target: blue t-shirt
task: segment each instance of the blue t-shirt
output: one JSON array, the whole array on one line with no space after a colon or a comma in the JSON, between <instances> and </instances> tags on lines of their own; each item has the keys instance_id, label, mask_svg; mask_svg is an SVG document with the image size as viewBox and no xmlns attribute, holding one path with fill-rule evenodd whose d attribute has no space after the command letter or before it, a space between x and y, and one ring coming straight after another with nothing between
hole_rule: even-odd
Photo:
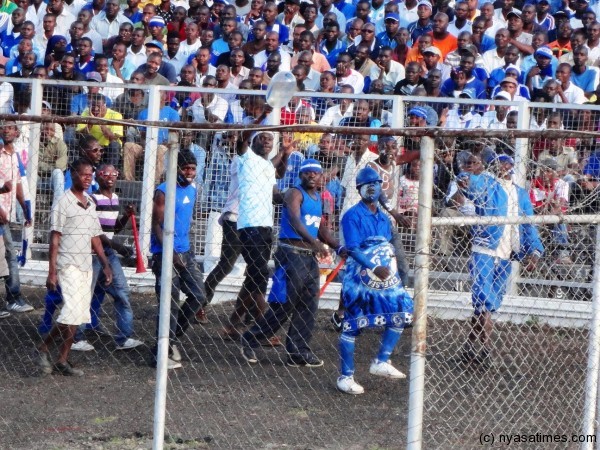
<instances>
[{"instance_id":1,"label":"blue t-shirt","mask_svg":"<svg viewBox=\"0 0 600 450\"><path fill-rule=\"evenodd\" d=\"M583 174L591 176L595 181L600 180L600 152L592 152L587 161L586 165L583 170Z\"/></svg>"},{"instance_id":2,"label":"blue t-shirt","mask_svg":"<svg viewBox=\"0 0 600 450\"><path fill-rule=\"evenodd\" d=\"M176 191L175 210L174 237L174 251L178 253L188 252L190 248L189 233L193 216L193 212L196 196L196 187L194 183L184 187L177 185ZM153 232L151 238L151 254L162 253L162 244L158 242ZM157 191L166 193L166 183L162 183L157 187ZM163 223L160 227L163 228Z\"/></svg>"},{"instance_id":3,"label":"blue t-shirt","mask_svg":"<svg viewBox=\"0 0 600 450\"><path fill-rule=\"evenodd\" d=\"M591 92L595 91L596 87L596 82L598 78L598 72L592 68L588 68L581 74L576 74L574 70L571 73L571 80L575 86L579 87L585 92Z\"/></svg>"},{"instance_id":4,"label":"blue t-shirt","mask_svg":"<svg viewBox=\"0 0 600 450\"><path fill-rule=\"evenodd\" d=\"M359 203L352 207L344 214L341 224L346 247L350 250L360 247L363 242L370 237L379 236L383 237L389 242L392 238L392 230L391 223L388 217L378 208L375 213L371 212L362 200Z\"/></svg>"},{"instance_id":5,"label":"blue t-shirt","mask_svg":"<svg viewBox=\"0 0 600 450\"><path fill-rule=\"evenodd\" d=\"M306 229L311 236L316 240L322 216L322 204L320 196L318 192L314 194L316 198L311 197L300 185L293 187L302 193L303 198L300 210L300 219ZM280 233L279 237L285 239L303 239L290 224L290 218L288 210L284 203L280 225Z\"/></svg>"},{"instance_id":6,"label":"blue t-shirt","mask_svg":"<svg viewBox=\"0 0 600 450\"><path fill-rule=\"evenodd\" d=\"M167 122L178 122L180 119L179 113L169 106L163 106L159 112L159 120ZM166 128L159 128L158 135L158 144L164 144L168 142L168 134L169 130ZM148 109L143 109L139 114L137 120L148 120ZM145 129L145 127L140 127L140 129Z\"/></svg>"}]
</instances>

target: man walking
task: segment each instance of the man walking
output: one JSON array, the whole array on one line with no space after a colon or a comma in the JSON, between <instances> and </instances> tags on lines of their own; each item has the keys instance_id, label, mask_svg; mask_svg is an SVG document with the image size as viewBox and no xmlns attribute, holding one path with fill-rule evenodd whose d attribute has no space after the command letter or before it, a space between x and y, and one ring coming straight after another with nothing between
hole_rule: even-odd
<instances>
[{"instance_id":1,"label":"man walking","mask_svg":"<svg viewBox=\"0 0 600 450\"><path fill-rule=\"evenodd\" d=\"M53 369L60 374L70 376L83 376L83 371L74 368L68 361L77 327L90 321L90 307L92 292L92 248L102 263L105 280L107 285L112 282L112 272L105 254L99 237L102 233L94 203L86 193L92 182L93 167L86 161L78 160L73 164L73 185L53 207L51 217L51 230L49 254L49 271L46 284L49 290L55 291L60 281L64 303L56 324L38 348L39 353L37 362L43 374L51 374ZM59 338L63 341L60 347L58 359L52 367L49 357L49 346Z\"/></svg>"},{"instance_id":2,"label":"man walking","mask_svg":"<svg viewBox=\"0 0 600 450\"><path fill-rule=\"evenodd\" d=\"M334 239L322 217L323 213L321 198L318 191L323 171L319 162L314 159L305 159L300 168L300 184L288 189L284 196L278 249L275 256L276 266L273 284L269 298L270 308L262 318L249 330L242 335L242 355L248 363L255 365L258 361L254 349L260 345L259 340L271 338L290 318L291 322L287 333L286 350L288 354L287 365L294 367L320 367L324 364L312 351L309 346L314 327L319 295L319 270L317 256L326 253L325 243L334 248L341 249L338 241Z\"/></svg>"},{"instance_id":3,"label":"man walking","mask_svg":"<svg viewBox=\"0 0 600 450\"><path fill-rule=\"evenodd\" d=\"M195 183L197 164L195 156L189 151L181 151L178 156L177 165L178 170L175 205L173 271L170 322L170 343L168 369L176 369L182 367L180 354L175 344L177 337L182 336L190 325L190 321L206 302L202 274L195 260L195 256L191 249L189 236L197 190ZM160 300L163 247L163 232L165 205L166 183L162 183L157 187L153 202L151 245L152 261L152 270L156 278L155 289L156 294ZM186 299L180 307L179 300L179 291L186 295ZM156 363L157 345L152 349L153 357L152 363Z\"/></svg>"}]
</instances>

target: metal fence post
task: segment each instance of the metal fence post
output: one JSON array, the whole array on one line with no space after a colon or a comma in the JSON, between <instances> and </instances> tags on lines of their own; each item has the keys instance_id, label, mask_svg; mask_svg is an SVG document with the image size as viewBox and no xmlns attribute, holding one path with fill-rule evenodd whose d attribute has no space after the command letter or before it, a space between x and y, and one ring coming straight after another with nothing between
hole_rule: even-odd
<instances>
[{"instance_id":1,"label":"metal fence post","mask_svg":"<svg viewBox=\"0 0 600 450\"><path fill-rule=\"evenodd\" d=\"M33 242L34 231L36 226L35 220L36 202L36 197L38 177L39 148L41 132L41 124L33 121L29 126L29 143L27 167L27 177L28 185L31 201L31 216L33 221L31 227L24 228L25 236L30 245L28 246L26 258L30 260L31 245ZM32 91L30 107L32 116L41 116L42 109L43 89L42 80L38 78L34 78L31 85Z\"/></svg>"},{"instance_id":2,"label":"metal fence post","mask_svg":"<svg viewBox=\"0 0 600 450\"><path fill-rule=\"evenodd\" d=\"M529 161L529 138L517 138L515 145L515 174L512 180L520 187L527 190L527 179L526 174ZM512 268L507 285L507 294L512 295L518 295L518 280L520 276L520 263L514 260L511 264ZM520 102L518 106L518 114L517 127L520 131L529 129L530 117L530 112L529 105L525 102Z\"/></svg>"},{"instance_id":3,"label":"metal fence post","mask_svg":"<svg viewBox=\"0 0 600 450\"><path fill-rule=\"evenodd\" d=\"M167 365L169 345L171 295L173 268L174 229L178 147L172 145L168 151L164 217L162 249L162 266L158 332L156 385L154 411L153 450L162 450L164 441L168 370Z\"/></svg>"},{"instance_id":4,"label":"metal fence post","mask_svg":"<svg viewBox=\"0 0 600 450\"><path fill-rule=\"evenodd\" d=\"M409 398L408 433L407 449L417 450L422 448L425 371L426 339L427 325L427 311L431 234L431 229L434 157L434 140L429 137L421 137L420 154L421 168L419 184L419 198L415 266L414 305L414 323L412 335Z\"/></svg>"},{"instance_id":5,"label":"metal fence post","mask_svg":"<svg viewBox=\"0 0 600 450\"><path fill-rule=\"evenodd\" d=\"M600 359L600 225L596 225L595 253L593 279L592 317L589 334L588 354L585 389L585 399L581 435L594 435L596 430L596 418L600 410L600 397L597 397L598 389L598 382ZM580 449L593 449L592 443L583 443ZM600 450L600 441L597 447Z\"/></svg>"},{"instance_id":6,"label":"metal fence post","mask_svg":"<svg viewBox=\"0 0 600 450\"><path fill-rule=\"evenodd\" d=\"M155 185L155 175L158 140L158 128L154 127L147 127L146 132L146 138L144 154L144 165L142 195L140 213L140 241L143 254L145 258L149 253L151 224L152 207ZM161 107L161 92L159 86L148 86L148 121L158 121Z\"/></svg>"}]
</instances>

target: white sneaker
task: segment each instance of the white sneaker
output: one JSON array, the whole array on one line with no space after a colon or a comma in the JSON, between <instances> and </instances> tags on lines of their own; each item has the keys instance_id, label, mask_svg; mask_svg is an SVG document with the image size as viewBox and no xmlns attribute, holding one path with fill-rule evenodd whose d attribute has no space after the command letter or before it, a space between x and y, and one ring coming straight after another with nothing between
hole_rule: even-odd
<instances>
[{"instance_id":1,"label":"white sneaker","mask_svg":"<svg viewBox=\"0 0 600 450\"><path fill-rule=\"evenodd\" d=\"M22 300L16 302L7 304L6 309L11 312L22 313L29 312L34 310L33 306L27 303Z\"/></svg>"},{"instance_id":2,"label":"white sneaker","mask_svg":"<svg viewBox=\"0 0 600 450\"><path fill-rule=\"evenodd\" d=\"M167 361L167 369L170 370L181 368L182 368L182 366L181 362L172 360L170 357Z\"/></svg>"},{"instance_id":3,"label":"white sneaker","mask_svg":"<svg viewBox=\"0 0 600 450\"><path fill-rule=\"evenodd\" d=\"M338 390L348 394L354 395L358 395L364 393L364 388L360 385L354 381L353 376L340 376L337 380L337 386Z\"/></svg>"},{"instance_id":4,"label":"white sneaker","mask_svg":"<svg viewBox=\"0 0 600 450\"><path fill-rule=\"evenodd\" d=\"M131 338L128 338L123 344L115 346L117 350L126 350L135 348L141 345L144 345L142 341Z\"/></svg>"},{"instance_id":5,"label":"white sneaker","mask_svg":"<svg viewBox=\"0 0 600 450\"><path fill-rule=\"evenodd\" d=\"M374 359L370 367L369 372L374 375L380 376L393 379L402 379L406 378L406 375L392 366L389 362L382 362L376 359Z\"/></svg>"},{"instance_id":6,"label":"white sneaker","mask_svg":"<svg viewBox=\"0 0 600 450\"><path fill-rule=\"evenodd\" d=\"M183 359L182 358L181 354L178 349L177 346L173 345L171 347L171 354L169 357L169 359L175 362L179 362Z\"/></svg>"},{"instance_id":7,"label":"white sneaker","mask_svg":"<svg viewBox=\"0 0 600 450\"><path fill-rule=\"evenodd\" d=\"M94 346L85 340L84 340L76 342L72 345L71 350L84 352L91 351L95 350Z\"/></svg>"}]
</instances>

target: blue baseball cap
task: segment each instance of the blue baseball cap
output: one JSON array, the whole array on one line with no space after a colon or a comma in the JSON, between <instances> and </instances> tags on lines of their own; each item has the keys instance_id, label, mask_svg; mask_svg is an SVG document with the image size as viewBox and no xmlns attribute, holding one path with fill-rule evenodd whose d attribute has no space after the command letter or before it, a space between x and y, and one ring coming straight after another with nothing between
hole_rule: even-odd
<instances>
[{"instance_id":1,"label":"blue baseball cap","mask_svg":"<svg viewBox=\"0 0 600 450\"><path fill-rule=\"evenodd\" d=\"M311 158L307 159L305 159L302 163L299 171L300 173L312 171L313 172L321 173L323 172L322 167L319 161L315 159Z\"/></svg>"},{"instance_id":2,"label":"blue baseball cap","mask_svg":"<svg viewBox=\"0 0 600 450\"><path fill-rule=\"evenodd\" d=\"M426 109L418 106L417 106L410 109L408 115L413 115L423 119L427 119L428 114Z\"/></svg>"},{"instance_id":3,"label":"blue baseball cap","mask_svg":"<svg viewBox=\"0 0 600 450\"><path fill-rule=\"evenodd\" d=\"M385 15L384 20L384 21L390 19L394 20L398 22L399 22L400 18L398 13L389 13Z\"/></svg>"},{"instance_id":4,"label":"blue baseball cap","mask_svg":"<svg viewBox=\"0 0 600 450\"><path fill-rule=\"evenodd\" d=\"M159 49L163 54L164 52L164 48L163 44L159 41L155 40L152 40L145 44L146 47L155 47Z\"/></svg>"}]
</instances>

